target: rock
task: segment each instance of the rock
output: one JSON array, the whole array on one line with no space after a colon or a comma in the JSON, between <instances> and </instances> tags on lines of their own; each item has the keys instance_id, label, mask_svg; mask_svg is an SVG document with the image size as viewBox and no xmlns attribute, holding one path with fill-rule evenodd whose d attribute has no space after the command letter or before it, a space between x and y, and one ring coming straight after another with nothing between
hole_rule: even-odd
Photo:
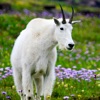
<instances>
[{"instance_id":1,"label":"rock","mask_svg":"<svg viewBox=\"0 0 100 100\"><path fill-rule=\"evenodd\" d=\"M45 10L50 11L54 10L56 7L52 5L45 5L44 8Z\"/></svg>"},{"instance_id":2,"label":"rock","mask_svg":"<svg viewBox=\"0 0 100 100\"><path fill-rule=\"evenodd\" d=\"M7 3L0 3L0 10L7 12L12 10L11 4Z\"/></svg>"}]
</instances>

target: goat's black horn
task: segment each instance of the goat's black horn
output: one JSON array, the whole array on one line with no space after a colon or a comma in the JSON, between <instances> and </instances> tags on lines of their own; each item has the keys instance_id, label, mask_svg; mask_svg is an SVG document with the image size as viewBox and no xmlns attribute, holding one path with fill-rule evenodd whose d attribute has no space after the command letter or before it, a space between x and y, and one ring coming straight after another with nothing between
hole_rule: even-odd
<instances>
[{"instance_id":1,"label":"goat's black horn","mask_svg":"<svg viewBox=\"0 0 100 100\"><path fill-rule=\"evenodd\" d=\"M65 24L66 24L66 21L63 9L61 5L60 6L61 10L63 19L62 23Z\"/></svg>"},{"instance_id":2,"label":"goat's black horn","mask_svg":"<svg viewBox=\"0 0 100 100\"><path fill-rule=\"evenodd\" d=\"M70 19L69 22L71 25L74 15L74 8L72 6L72 14Z\"/></svg>"}]
</instances>

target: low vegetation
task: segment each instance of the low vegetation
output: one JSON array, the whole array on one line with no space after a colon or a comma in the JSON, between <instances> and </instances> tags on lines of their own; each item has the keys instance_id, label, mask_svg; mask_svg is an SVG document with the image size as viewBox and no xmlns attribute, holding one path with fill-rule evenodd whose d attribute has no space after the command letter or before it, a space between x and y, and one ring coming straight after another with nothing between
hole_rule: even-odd
<instances>
[{"instance_id":1,"label":"low vegetation","mask_svg":"<svg viewBox=\"0 0 100 100\"><path fill-rule=\"evenodd\" d=\"M85 16L79 15L81 16L75 16L74 19L81 19L82 21L81 23L72 25L74 28L72 34L75 41L75 46L74 50L70 51L62 51L58 49L58 58L55 69L57 78L55 84L53 93L52 98L52 100L99 100L100 98L100 49L100 34L99 36L100 30L100 19L94 16L94 17L89 16ZM40 10L37 10L40 14L37 16L36 15L35 11L33 15L30 5L27 5L25 9L31 12L30 16L22 11L22 12L11 14L1 14L0 17L0 100L19 100L19 97L16 91L13 81L12 74L12 70L10 62L10 56L13 45L16 38L19 35L20 31L24 29L29 21L35 17L41 17L41 15ZM14 4L17 10L21 11L20 7L24 8L23 4L19 2L20 3L19 7L17 4L18 2ZM43 3L39 1L39 5L43 5ZM45 17L48 18L48 13ZM54 16L49 16L51 18Z\"/></svg>"}]
</instances>

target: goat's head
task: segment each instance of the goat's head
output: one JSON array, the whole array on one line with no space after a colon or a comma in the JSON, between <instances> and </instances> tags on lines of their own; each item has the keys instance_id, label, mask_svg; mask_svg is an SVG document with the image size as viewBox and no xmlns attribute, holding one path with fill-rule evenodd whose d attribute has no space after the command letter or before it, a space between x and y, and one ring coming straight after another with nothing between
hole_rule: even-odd
<instances>
[{"instance_id":1,"label":"goat's head","mask_svg":"<svg viewBox=\"0 0 100 100\"><path fill-rule=\"evenodd\" d=\"M71 21L73 20L74 10L72 7L72 13L71 18L67 20L65 17L64 12L61 6L60 4L60 6L62 14L62 19L61 20L63 21L57 20L59 19L54 18L54 21L56 25L55 34L56 40L58 43L59 48L61 49L65 49L72 50L74 46L74 41L73 41L71 33L72 33L72 28L73 30L72 24L76 21Z\"/></svg>"}]
</instances>

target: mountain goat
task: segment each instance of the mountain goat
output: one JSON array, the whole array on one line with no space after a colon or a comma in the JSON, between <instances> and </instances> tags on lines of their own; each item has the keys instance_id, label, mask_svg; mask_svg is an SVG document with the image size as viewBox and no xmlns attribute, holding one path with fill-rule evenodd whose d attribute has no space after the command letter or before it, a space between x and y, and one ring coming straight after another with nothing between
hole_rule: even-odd
<instances>
[{"instance_id":1,"label":"mountain goat","mask_svg":"<svg viewBox=\"0 0 100 100\"><path fill-rule=\"evenodd\" d=\"M60 6L62 14L62 18L58 19L55 18L51 19L47 19L37 18L30 21L27 26L20 34L15 42L12 52L11 57L11 65L12 63L14 81L17 91L21 98L21 100L41 100L41 96L43 95L44 96L44 100L48 100L52 93L53 86L55 81L55 65L57 58L57 53L56 46L58 45L60 49L65 49L72 50L74 46L74 42L73 42L71 34L72 30L72 23L76 22L74 21L72 21L74 12L74 9L72 9L72 15L70 19L65 19L64 11L63 10L61 6ZM34 87L33 82L34 82L36 89L36 95L34 92Z\"/></svg>"}]
</instances>

